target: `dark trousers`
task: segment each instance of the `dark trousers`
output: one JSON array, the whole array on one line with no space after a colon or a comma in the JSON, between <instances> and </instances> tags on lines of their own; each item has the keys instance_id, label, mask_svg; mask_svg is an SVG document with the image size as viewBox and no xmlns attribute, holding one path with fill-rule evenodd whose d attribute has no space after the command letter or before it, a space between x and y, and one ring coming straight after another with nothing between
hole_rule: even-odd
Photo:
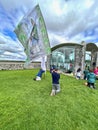
<instances>
[{"instance_id":1,"label":"dark trousers","mask_svg":"<svg viewBox=\"0 0 98 130\"><path fill-rule=\"evenodd\" d=\"M93 83L89 83L88 81L88 87L93 88L95 88L95 84Z\"/></svg>"},{"instance_id":2,"label":"dark trousers","mask_svg":"<svg viewBox=\"0 0 98 130\"><path fill-rule=\"evenodd\" d=\"M84 80L88 79L87 78L86 74L85 76L84 74Z\"/></svg>"}]
</instances>

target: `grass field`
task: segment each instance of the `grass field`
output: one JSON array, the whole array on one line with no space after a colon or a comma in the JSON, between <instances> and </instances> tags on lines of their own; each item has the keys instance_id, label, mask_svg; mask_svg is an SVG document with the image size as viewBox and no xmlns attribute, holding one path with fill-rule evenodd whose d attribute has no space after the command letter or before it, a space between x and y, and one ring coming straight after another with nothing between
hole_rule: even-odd
<instances>
[{"instance_id":1,"label":"grass field","mask_svg":"<svg viewBox=\"0 0 98 130\"><path fill-rule=\"evenodd\" d=\"M86 81L82 80L76 80L75 78L63 75L61 75L60 83L61 87L61 92L55 96L51 97L50 95L51 89L51 76L49 72L47 72L46 76L41 79L43 80L39 81L34 81L33 79L35 76L38 70L31 69L33 70L30 70L0 71L0 130L98 130L98 79L96 82L97 89L91 89L87 87L82 84Z\"/></svg>"}]
</instances>

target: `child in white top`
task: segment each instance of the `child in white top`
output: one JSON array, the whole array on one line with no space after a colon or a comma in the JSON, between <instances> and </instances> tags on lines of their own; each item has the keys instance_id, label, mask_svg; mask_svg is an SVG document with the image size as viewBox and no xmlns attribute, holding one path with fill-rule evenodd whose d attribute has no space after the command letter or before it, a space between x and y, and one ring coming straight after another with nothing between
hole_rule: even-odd
<instances>
[{"instance_id":1,"label":"child in white top","mask_svg":"<svg viewBox=\"0 0 98 130\"><path fill-rule=\"evenodd\" d=\"M81 70L82 69L78 68L76 74L76 79L81 79Z\"/></svg>"}]
</instances>

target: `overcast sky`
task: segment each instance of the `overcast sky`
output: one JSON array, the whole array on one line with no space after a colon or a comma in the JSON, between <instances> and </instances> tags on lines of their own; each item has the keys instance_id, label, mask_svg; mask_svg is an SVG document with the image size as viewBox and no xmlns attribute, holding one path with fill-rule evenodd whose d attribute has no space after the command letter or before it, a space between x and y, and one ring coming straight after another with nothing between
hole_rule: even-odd
<instances>
[{"instance_id":1,"label":"overcast sky","mask_svg":"<svg viewBox=\"0 0 98 130\"><path fill-rule=\"evenodd\" d=\"M34 8L35 5L39 4L44 18L47 29L51 47L52 47L57 44L68 42L72 42L81 43L79 42L84 41L87 43L92 42L97 44L98 40L98 1L96 0L15 0L0 0L0 60L4 60L8 59L13 60L11 59L18 60L25 60L26 56L24 52L24 49L19 41L18 41L16 36L13 31L19 22L22 18L29 10Z\"/></svg>"}]
</instances>

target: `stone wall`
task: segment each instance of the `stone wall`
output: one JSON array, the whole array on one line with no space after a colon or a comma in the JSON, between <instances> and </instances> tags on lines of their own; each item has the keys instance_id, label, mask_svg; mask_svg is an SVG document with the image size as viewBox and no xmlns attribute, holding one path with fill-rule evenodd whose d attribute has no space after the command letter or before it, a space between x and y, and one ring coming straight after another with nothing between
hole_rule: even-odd
<instances>
[{"instance_id":1,"label":"stone wall","mask_svg":"<svg viewBox=\"0 0 98 130\"><path fill-rule=\"evenodd\" d=\"M75 63L74 72L74 76L76 73L78 68L80 68L82 73L81 79L82 78L84 77L84 73L83 72L85 68L85 55L86 47L86 43L84 42L83 41L80 45L82 46L76 46L75 49Z\"/></svg>"},{"instance_id":2,"label":"stone wall","mask_svg":"<svg viewBox=\"0 0 98 130\"><path fill-rule=\"evenodd\" d=\"M24 62L0 62L0 70L13 70L26 69L39 68L40 68L40 62L32 63L31 62L28 66L24 67Z\"/></svg>"},{"instance_id":3,"label":"stone wall","mask_svg":"<svg viewBox=\"0 0 98 130\"><path fill-rule=\"evenodd\" d=\"M98 51L96 54L97 59L96 57L96 66L98 66Z\"/></svg>"}]
</instances>

